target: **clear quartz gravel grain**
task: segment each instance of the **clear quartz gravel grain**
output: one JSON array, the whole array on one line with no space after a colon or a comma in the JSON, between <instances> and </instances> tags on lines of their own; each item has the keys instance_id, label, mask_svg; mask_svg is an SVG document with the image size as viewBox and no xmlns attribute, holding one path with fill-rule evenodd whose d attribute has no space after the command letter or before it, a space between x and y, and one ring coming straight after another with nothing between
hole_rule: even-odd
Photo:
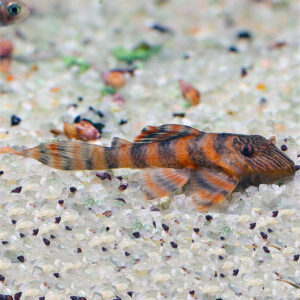
<instances>
[{"instance_id":1,"label":"clear quartz gravel grain","mask_svg":"<svg viewBox=\"0 0 300 300\"><path fill-rule=\"evenodd\" d=\"M294 0L246 1L233 0L217 1L88 1L73 0L71 7L68 1L31 1L35 12L26 21L1 31L1 38L12 39L15 49L11 70L12 78L0 73L0 146L29 147L65 136L53 136L51 129L63 130L63 122L71 123L78 117L105 124L97 144L109 145L113 137L117 136L131 141L144 126L171 123L188 125L204 131L260 134L266 137L277 136L277 146L286 145L286 154L299 165L300 134L299 79L299 5ZM4 155L0 160L0 294L9 295L8 299L134 299L138 300L163 299L241 299L300 299L299 243L300 173L282 185L262 185L235 192L226 203L204 214L189 207L189 198L179 193L160 203L142 200L138 179L139 170L56 171L29 159ZM134 63L137 68L115 96L103 93L105 87L99 74L108 70L128 67L125 63L116 61L110 51L116 47L133 48L142 41L154 45L163 44L161 51L147 60ZM188 108L178 87L179 78L191 83L201 91L201 104ZM85 72L76 64L69 68L64 63L65 57L74 57L90 66ZM154 24L161 24L172 29L172 35L149 29ZM17 126L11 126L11 115L19 116L22 120ZM282 47L271 47L281 41L285 42Z\"/></svg>"}]
</instances>

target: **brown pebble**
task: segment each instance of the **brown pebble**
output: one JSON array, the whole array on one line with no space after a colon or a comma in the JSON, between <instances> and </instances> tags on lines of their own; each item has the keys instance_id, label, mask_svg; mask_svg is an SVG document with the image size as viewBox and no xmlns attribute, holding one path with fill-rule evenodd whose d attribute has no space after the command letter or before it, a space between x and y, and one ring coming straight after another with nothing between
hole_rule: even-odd
<instances>
[{"instance_id":1,"label":"brown pebble","mask_svg":"<svg viewBox=\"0 0 300 300\"><path fill-rule=\"evenodd\" d=\"M256 226L256 225L255 221L254 223L250 223L250 224L249 228L253 230Z\"/></svg>"},{"instance_id":2,"label":"brown pebble","mask_svg":"<svg viewBox=\"0 0 300 300\"><path fill-rule=\"evenodd\" d=\"M278 213L278 210L274 211L272 211L272 217L277 217Z\"/></svg>"},{"instance_id":3,"label":"brown pebble","mask_svg":"<svg viewBox=\"0 0 300 300\"><path fill-rule=\"evenodd\" d=\"M82 249L81 248L77 248L77 253L82 253Z\"/></svg>"},{"instance_id":4,"label":"brown pebble","mask_svg":"<svg viewBox=\"0 0 300 300\"><path fill-rule=\"evenodd\" d=\"M20 193L22 190L22 186L20 186L15 188L10 192L13 193Z\"/></svg>"},{"instance_id":5,"label":"brown pebble","mask_svg":"<svg viewBox=\"0 0 300 300\"><path fill-rule=\"evenodd\" d=\"M233 276L237 276L239 272L239 269L234 269L233 272Z\"/></svg>"},{"instance_id":6,"label":"brown pebble","mask_svg":"<svg viewBox=\"0 0 300 300\"><path fill-rule=\"evenodd\" d=\"M20 300L22 295L22 292L17 292L14 296L14 300Z\"/></svg>"},{"instance_id":7,"label":"brown pebble","mask_svg":"<svg viewBox=\"0 0 300 300\"><path fill-rule=\"evenodd\" d=\"M181 88L182 96L192 105L198 105L200 102L200 93L198 90L188 83L182 80L179 80L180 90Z\"/></svg>"},{"instance_id":8,"label":"brown pebble","mask_svg":"<svg viewBox=\"0 0 300 300\"><path fill-rule=\"evenodd\" d=\"M75 138L76 139L84 141L89 141L98 139L102 136L101 135L97 128L94 127L90 122L82 120L82 121L73 124L65 123L64 124L64 132L69 139Z\"/></svg>"},{"instance_id":9,"label":"brown pebble","mask_svg":"<svg viewBox=\"0 0 300 300\"><path fill-rule=\"evenodd\" d=\"M112 215L112 211L105 211L103 214L104 216L109 217Z\"/></svg>"},{"instance_id":10,"label":"brown pebble","mask_svg":"<svg viewBox=\"0 0 300 300\"><path fill-rule=\"evenodd\" d=\"M72 231L72 228L70 226L66 225L65 228L67 231Z\"/></svg>"},{"instance_id":11,"label":"brown pebble","mask_svg":"<svg viewBox=\"0 0 300 300\"><path fill-rule=\"evenodd\" d=\"M108 72L104 72L101 76L105 84L111 87L115 88L119 88L125 85L126 81L124 72L116 71L109 71Z\"/></svg>"},{"instance_id":12,"label":"brown pebble","mask_svg":"<svg viewBox=\"0 0 300 300\"><path fill-rule=\"evenodd\" d=\"M294 254L293 261L298 261L299 259L300 254L299 256L299 254L296 254L295 256Z\"/></svg>"},{"instance_id":13,"label":"brown pebble","mask_svg":"<svg viewBox=\"0 0 300 300\"><path fill-rule=\"evenodd\" d=\"M162 223L162 228L163 226L164 231L168 232L169 230L169 226L165 225L167 224Z\"/></svg>"},{"instance_id":14,"label":"brown pebble","mask_svg":"<svg viewBox=\"0 0 300 300\"><path fill-rule=\"evenodd\" d=\"M124 183L122 184L118 187L119 191L123 191L127 189L128 185L128 183Z\"/></svg>"},{"instance_id":15,"label":"brown pebble","mask_svg":"<svg viewBox=\"0 0 300 300\"><path fill-rule=\"evenodd\" d=\"M61 217L55 217L55 223L58 224L60 223L61 219Z\"/></svg>"},{"instance_id":16,"label":"brown pebble","mask_svg":"<svg viewBox=\"0 0 300 300\"><path fill-rule=\"evenodd\" d=\"M25 261L25 260L24 256L18 256L17 258L20 262L24 263Z\"/></svg>"},{"instance_id":17,"label":"brown pebble","mask_svg":"<svg viewBox=\"0 0 300 300\"><path fill-rule=\"evenodd\" d=\"M193 228L193 229L195 233L199 233L200 229L199 231L199 228Z\"/></svg>"},{"instance_id":18,"label":"brown pebble","mask_svg":"<svg viewBox=\"0 0 300 300\"><path fill-rule=\"evenodd\" d=\"M284 144L282 145L281 146L281 150L283 151L287 151L288 149L288 147Z\"/></svg>"},{"instance_id":19,"label":"brown pebble","mask_svg":"<svg viewBox=\"0 0 300 300\"><path fill-rule=\"evenodd\" d=\"M268 237L268 235L266 233L262 232L260 232L260 234L263 239L267 239Z\"/></svg>"},{"instance_id":20,"label":"brown pebble","mask_svg":"<svg viewBox=\"0 0 300 300\"><path fill-rule=\"evenodd\" d=\"M48 246L50 245L50 241L48 239L44 238L43 237L43 241L47 247Z\"/></svg>"},{"instance_id":21,"label":"brown pebble","mask_svg":"<svg viewBox=\"0 0 300 300\"><path fill-rule=\"evenodd\" d=\"M269 251L268 247L264 246L263 249L265 253L270 253L270 249Z\"/></svg>"},{"instance_id":22,"label":"brown pebble","mask_svg":"<svg viewBox=\"0 0 300 300\"><path fill-rule=\"evenodd\" d=\"M140 238L140 233L138 232L134 232L133 235L135 238Z\"/></svg>"},{"instance_id":23,"label":"brown pebble","mask_svg":"<svg viewBox=\"0 0 300 300\"><path fill-rule=\"evenodd\" d=\"M105 179L111 180L112 179L110 174L106 172L102 173L96 173L96 176L100 178L102 180L107 180Z\"/></svg>"},{"instance_id":24,"label":"brown pebble","mask_svg":"<svg viewBox=\"0 0 300 300\"><path fill-rule=\"evenodd\" d=\"M171 241L170 243L173 248L176 249L178 246L175 242Z\"/></svg>"}]
</instances>

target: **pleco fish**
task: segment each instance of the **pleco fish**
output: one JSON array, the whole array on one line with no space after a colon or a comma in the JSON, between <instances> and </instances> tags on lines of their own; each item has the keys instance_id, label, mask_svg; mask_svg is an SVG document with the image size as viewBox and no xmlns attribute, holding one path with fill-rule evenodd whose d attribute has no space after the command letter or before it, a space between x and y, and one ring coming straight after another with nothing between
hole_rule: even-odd
<instances>
[{"instance_id":1,"label":"pleco fish","mask_svg":"<svg viewBox=\"0 0 300 300\"><path fill-rule=\"evenodd\" d=\"M186 192L192 197L194 205L201 210L205 210L220 202L234 190L238 184L247 185L263 183L269 183L292 176L299 167L294 165L293 161L276 147L274 137L268 140L259 135L244 135L224 133L205 133L187 126L167 124L158 127L152 126L145 127L133 143L116 137L112 140L111 147L107 147L83 143L66 141L54 142L40 145L30 149L13 153L21 156L34 158L42 163L54 168L64 170L95 170L121 168L145 168L141 175L141 183L142 189L148 199L163 197L186 185Z\"/></svg>"},{"instance_id":2,"label":"pleco fish","mask_svg":"<svg viewBox=\"0 0 300 300\"><path fill-rule=\"evenodd\" d=\"M4 0L0 0L0 26L6 26L19 22L23 20L29 15L30 11L26 4L21 1L17 0L13 1Z\"/></svg>"}]
</instances>

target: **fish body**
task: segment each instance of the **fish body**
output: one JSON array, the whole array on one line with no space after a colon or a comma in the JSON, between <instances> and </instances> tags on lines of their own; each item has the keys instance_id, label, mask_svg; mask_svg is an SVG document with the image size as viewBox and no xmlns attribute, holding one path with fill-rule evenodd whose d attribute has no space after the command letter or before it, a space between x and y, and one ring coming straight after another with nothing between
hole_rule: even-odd
<instances>
[{"instance_id":1,"label":"fish body","mask_svg":"<svg viewBox=\"0 0 300 300\"><path fill-rule=\"evenodd\" d=\"M272 182L294 175L296 168L293 161L277 148L273 138L268 140L258 135L244 135L224 133L206 133L187 126L167 124L158 127L152 126L145 127L133 143L119 138L114 138L110 147L101 146L84 143L65 141L43 144L30 149L14 153L18 155L33 158L53 168L64 170L96 170L122 168L133 168L144 169L141 174L141 183L142 189L148 199L163 197L185 186L187 193L191 196L196 207L201 210L205 210L223 200L240 184L247 185Z\"/></svg>"},{"instance_id":2,"label":"fish body","mask_svg":"<svg viewBox=\"0 0 300 300\"><path fill-rule=\"evenodd\" d=\"M30 10L29 9L25 3L19 0L15 0L11 1L7 0L0 0L0 26L8 26L15 23L19 22L23 20L30 14Z\"/></svg>"}]
</instances>

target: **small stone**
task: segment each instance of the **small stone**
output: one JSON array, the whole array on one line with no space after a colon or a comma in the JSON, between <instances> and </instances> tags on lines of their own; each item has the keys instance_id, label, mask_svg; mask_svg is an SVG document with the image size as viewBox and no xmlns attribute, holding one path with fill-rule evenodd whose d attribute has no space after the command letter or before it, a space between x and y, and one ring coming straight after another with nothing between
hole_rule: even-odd
<instances>
[{"instance_id":1,"label":"small stone","mask_svg":"<svg viewBox=\"0 0 300 300\"><path fill-rule=\"evenodd\" d=\"M66 225L65 228L67 231L72 231L72 228L70 226Z\"/></svg>"},{"instance_id":2,"label":"small stone","mask_svg":"<svg viewBox=\"0 0 300 300\"><path fill-rule=\"evenodd\" d=\"M10 242L6 241L2 241L3 246L4 245L6 245Z\"/></svg>"},{"instance_id":3,"label":"small stone","mask_svg":"<svg viewBox=\"0 0 300 300\"><path fill-rule=\"evenodd\" d=\"M134 232L133 235L135 238L140 238L140 233L138 232Z\"/></svg>"},{"instance_id":4,"label":"small stone","mask_svg":"<svg viewBox=\"0 0 300 300\"><path fill-rule=\"evenodd\" d=\"M65 204L64 203L64 200L58 200L58 204L61 205Z\"/></svg>"},{"instance_id":5,"label":"small stone","mask_svg":"<svg viewBox=\"0 0 300 300\"><path fill-rule=\"evenodd\" d=\"M256 227L256 223L254 222L255 223L250 223L249 229L250 228L252 230Z\"/></svg>"},{"instance_id":6,"label":"small stone","mask_svg":"<svg viewBox=\"0 0 300 300\"><path fill-rule=\"evenodd\" d=\"M38 234L39 230L38 228L34 229L33 228L32 235L36 236Z\"/></svg>"},{"instance_id":7,"label":"small stone","mask_svg":"<svg viewBox=\"0 0 300 300\"><path fill-rule=\"evenodd\" d=\"M25 259L24 256L18 256L17 258L20 262L24 263Z\"/></svg>"},{"instance_id":8,"label":"small stone","mask_svg":"<svg viewBox=\"0 0 300 300\"><path fill-rule=\"evenodd\" d=\"M11 220L12 224L16 224L18 222L16 220L12 219L12 222Z\"/></svg>"},{"instance_id":9,"label":"small stone","mask_svg":"<svg viewBox=\"0 0 300 300\"><path fill-rule=\"evenodd\" d=\"M96 173L96 176L100 178L102 180L107 180L105 179L111 180L112 179L110 174L106 172L102 173Z\"/></svg>"},{"instance_id":10,"label":"small stone","mask_svg":"<svg viewBox=\"0 0 300 300\"><path fill-rule=\"evenodd\" d=\"M269 251L268 247L264 246L263 249L265 253L270 253L270 249Z\"/></svg>"},{"instance_id":11,"label":"small stone","mask_svg":"<svg viewBox=\"0 0 300 300\"><path fill-rule=\"evenodd\" d=\"M206 215L205 217L207 221L210 221L214 218L210 215Z\"/></svg>"},{"instance_id":12,"label":"small stone","mask_svg":"<svg viewBox=\"0 0 300 300\"><path fill-rule=\"evenodd\" d=\"M245 77L247 74L248 73L246 68L244 67L242 67L241 70L241 77Z\"/></svg>"},{"instance_id":13,"label":"small stone","mask_svg":"<svg viewBox=\"0 0 300 300\"><path fill-rule=\"evenodd\" d=\"M239 269L234 269L233 272L233 276L237 276L239 272Z\"/></svg>"},{"instance_id":14,"label":"small stone","mask_svg":"<svg viewBox=\"0 0 300 300\"><path fill-rule=\"evenodd\" d=\"M38 298L40 299L38 300L45 300L45 297L43 296Z\"/></svg>"},{"instance_id":15,"label":"small stone","mask_svg":"<svg viewBox=\"0 0 300 300\"><path fill-rule=\"evenodd\" d=\"M169 226L165 225L167 224L162 223L162 228L163 226L164 231L168 232L169 230Z\"/></svg>"},{"instance_id":16,"label":"small stone","mask_svg":"<svg viewBox=\"0 0 300 300\"><path fill-rule=\"evenodd\" d=\"M12 115L11 118L11 126L15 126L19 124L21 122L21 118L20 118L16 115Z\"/></svg>"},{"instance_id":17,"label":"small stone","mask_svg":"<svg viewBox=\"0 0 300 300\"><path fill-rule=\"evenodd\" d=\"M288 147L284 144L282 145L281 146L281 150L283 151L287 151L288 149Z\"/></svg>"},{"instance_id":18,"label":"small stone","mask_svg":"<svg viewBox=\"0 0 300 300\"><path fill-rule=\"evenodd\" d=\"M299 254L296 254L295 256L294 254L293 261L298 261L299 259L300 254L299 256Z\"/></svg>"},{"instance_id":19,"label":"small stone","mask_svg":"<svg viewBox=\"0 0 300 300\"><path fill-rule=\"evenodd\" d=\"M61 219L61 217L56 217L55 219L55 223L58 224L60 223Z\"/></svg>"},{"instance_id":20,"label":"small stone","mask_svg":"<svg viewBox=\"0 0 300 300\"><path fill-rule=\"evenodd\" d=\"M107 248L106 247L102 247L102 251L105 252L107 251Z\"/></svg>"},{"instance_id":21,"label":"small stone","mask_svg":"<svg viewBox=\"0 0 300 300\"><path fill-rule=\"evenodd\" d=\"M150 211L160 211L160 209L156 206L151 206Z\"/></svg>"},{"instance_id":22,"label":"small stone","mask_svg":"<svg viewBox=\"0 0 300 300\"><path fill-rule=\"evenodd\" d=\"M126 184L121 184L118 188L120 192L121 190L121 192L127 189L128 185L128 183L124 183Z\"/></svg>"},{"instance_id":23,"label":"small stone","mask_svg":"<svg viewBox=\"0 0 300 300\"><path fill-rule=\"evenodd\" d=\"M52 233L50 236L51 239L55 239L56 237L56 235L55 237Z\"/></svg>"},{"instance_id":24,"label":"small stone","mask_svg":"<svg viewBox=\"0 0 300 300\"><path fill-rule=\"evenodd\" d=\"M226 276L222 273L220 273L220 277L223 278Z\"/></svg>"},{"instance_id":25,"label":"small stone","mask_svg":"<svg viewBox=\"0 0 300 300\"><path fill-rule=\"evenodd\" d=\"M199 233L200 229L199 231L199 228L193 228L193 229L195 233Z\"/></svg>"},{"instance_id":26,"label":"small stone","mask_svg":"<svg viewBox=\"0 0 300 300\"><path fill-rule=\"evenodd\" d=\"M23 238L26 236L24 235L26 234L20 233L20 237Z\"/></svg>"},{"instance_id":27,"label":"small stone","mask_svg":"<svg viewBox=\"0 0 300 300\"><path fill-rule=\"evenodd\" d=\"M0 275L0 281L3 282L5 281L5 277L1 274Z\"/></svg>"},{"instance_id":28,"label":"small stone","mask_svg":"<svg viewBox=\"0 0 300 300\"><path fill-rule=\"evenodd\" d=\"M121 119L119 122L120 127L121 126L128 123L128 120Z\"/></svg>"},{"instance_id":29,"label":"small stone","mask_svg":"<svg viewBox=\"0 0 300 300\"><path fill-rule=\"evenodd\" d=\"M238 39L252 39L252 35L250 31L246 30L242 30L238 32L236 36Z\"/></svg>"},{"instance_id":30,"label":"small stone","mask_svg":"<svg viewBox=\"0 0 300 300\"><path fill-rule=\"evenodd\" d=\"M267 239L268 238L267 234L263 233L265 232L260 232L260 234L263 239Z\"/></svg>"},{"instance_id":31,"label":"small stone","mask_svg":"<svg viewBox=\"0 0 300 300\"><path fill-rule=\"evenodd\" d=\"M22 190L22 186L18 186L20 187L17 187L10 192L12 193L20 193Z\"/></svg>"},{"instance_id":32,"label":"small stone","mask_svg":"<svg viewBox=\"0 0 300 300\"><path fill-rule=\"evenodd\" d=\"M112 215L112 211L108 210L110 211L105 211L103 214L104 216L109 217Z\"/></svg>"},{"instance_id":33,"label":"small stone","mask_svg":"<svg viewBox=\"0 0 300 300\"><path fill-rule=\"evenodd\" d=\"M228 51L231 52L238 53L239 52L236 46L232 45L233 46L229 46Z\"/></svg>"},{"instance_id":34,"label":"small stone","mask_svg":"<svg viewBox=\"0 0 300 300\"><path fill-rule=\"evenodd\" d=\"M128 291L127 293L131 298L133 296L133 292L132 291Z\"/></svg>"},{"instance_id":35,"label":"small stone","mask_svg":"<svg viewBox=\"0 0 300 300\"><path fill-rule=\"evenodd\" d=\"M70 187L70 191L71 193L75 193L77 190L77 188L75 187Z\"/></svg>"},{"instance_id":36,"label":"small stone","mask_svg":"<svg viewBox=\"0 0 300 300\"><path fill-rule=\"evenodd\" d=\"M110 227L106 227L106 231L109 231L110 229Z\"/></svg>"},{"instance_id":37,"label":"small stone","mask_svg":"<svg viewBox=\"0 0 300 300\"><path fill-rule=\"evenodd\" d=\"M85 99L81 96L78 96L77 99L79 102L83 101Z\"/></svg>"},{"instance_id":38,"label":"small stone","mask_svg":"<svg viewBox=\"0 0 300 300\"><path fill-rule=\"evenodd\" d=\"M43 241L47 247L48 246L50 245L50 241L48 239L44 238L43 237Z\"/></svg>"},{"instance_id":39,"label":"small stone","mask_svg":"<svg viewBox=\"0 0 300 300\"><path fill-rule=\"evenodd\" d=\"M223 261L224 257L220 255L218 257L221 261L222 259Z\"/></svg>"},{"instance_id":40,"label":"small stone","mask_svg":"<svg viewBox=\"0 0 300 300\"><path fill-rule=\"evenodd\" d=\"M190 290L189 293L191 296L194 296L195 292L194 290Z\"/></svg>"},{"instance_id":41,"label":"small stone","mask_svg":"<svg viewBox=\"0 0 300 300\"><path fill-rule=\"evenodd\" d=\"M77 253L82 253L82 249L81 248L77 248Z\"/></svg>"},{"instance_id":42,"label":"small stone","mask_svg":"<svg viewBox=\"0 0 300 300\"><path fill-rule=\"evenodd\" d=\"M20 300L22 295L22 292L17 292L14 296L14 300Z\"/></svg>"},{"instance_id":43,"label":"small stone","mask_svg":"<svg viewBox=\"0 0 300 300\"><path fill-rule=\"evenodd\" d=\"M177 249L178 246L175 242L171 241L170 243L173 248Z\"/></svg>"},{"instance_id":44,"label":"small stone","mask_svg":"<svg viewBox=\"0 0 300 300\"><path fill-rule=\"evenodd\" d=\"M173 113L173 117L177 117L184 118L185 117L185 113Z\"/></svg>"},{"instance_id":45,"label":"small stone","mask_svg":"<svg viewBox=\"0 0 300 300\"><path fill-rule=\"evenodd\" d=\"M267 230L270 234L271 232L272 234L273 230L269 228Z\"/></svg>"},{"instance_id":46,"label":"small stone","mask_svg":"<svg viewBox=\"0 0 300 300\"><path fill-rule=\"evenodd\" d=\"M125 252L125 256L130 256L131 254L129 252Z\"/></svg>"},{"instance_id":47,"label":"small stone","mask_svg":"<svg viewBox=\"0 0 300 300\"><path fill-rule=\"evenodd\" d=\"M277 217L278 213L278 210L274 211L272 211L272 217Z\"/></svg>"},{"instance_id":48,"label":"small stone","mask_svg":"<svg viewBox=\"0 0 300 300\"><path fill-rule=\"evenodd\" d=\"M0 176L4 174L4 171L0 170Z\"/></svg>"},{"instance_id":49,"label":"small stone","mask_svg":"<svg viewBox=\"0 0 300 300\"><path fill-rule=\"evenodd\" d=\"M225 240L225 237L221 236L220 238L222 241Z\"/></svg>"},{"instance_id":50,"label":"small stone","mask_svg":"<svg viewBox=\"0 0 300 300\"><path fill-rule=\"evenodd\" d=\"M60 274L58 273L53 273L54 277L59 278L60 276Z\"/></svg>"}]
</instances>

